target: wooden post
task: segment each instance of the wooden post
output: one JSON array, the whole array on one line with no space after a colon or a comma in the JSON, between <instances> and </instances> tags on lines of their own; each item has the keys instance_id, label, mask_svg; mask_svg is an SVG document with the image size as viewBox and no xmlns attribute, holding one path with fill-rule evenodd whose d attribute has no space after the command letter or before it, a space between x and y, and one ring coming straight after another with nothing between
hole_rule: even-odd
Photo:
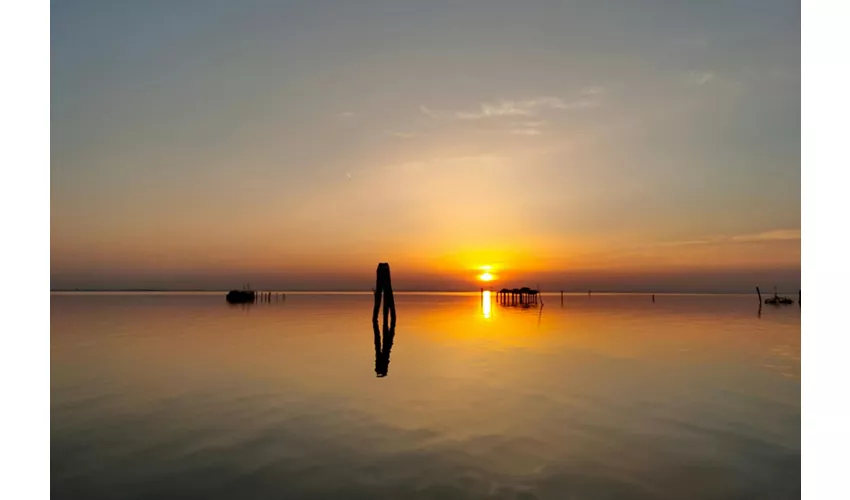
<instances>
[{"instance_id":1,"label":"wooden post","mask_svg":"<svg viewBox=\"0 0 850 500\"><path fill-rule=\"evenodd\" d=\"M759 287L757 286L756 288L758 296L760 306L762 303L762 298Z\"/></svg>"},{"instance_id":2,"label":"wooden post","mask_svg":"<svg viewBox=\"0 0 850 500\"><path fill-rule=\"evenodd\" d=\"M655 303L655 294L652 294L652 302Z\"/></svg>"},{"instance_id":3,"label":"wooden post","mask_svg":"<svg viewBox=\"0 0 850 500\"><path fill-rule=\"evenodd\" d=\"M373 322L377 322L378 314L381 304L381 297L383 294L383 320L385 327L388 322L388 316L391 312L391 321L394 326L396 322L396 313L391 283L390 267L388 263L379 263L376 272L376 283L374 299L373 316L372 318Z\"/></svg>"}]
</instances>

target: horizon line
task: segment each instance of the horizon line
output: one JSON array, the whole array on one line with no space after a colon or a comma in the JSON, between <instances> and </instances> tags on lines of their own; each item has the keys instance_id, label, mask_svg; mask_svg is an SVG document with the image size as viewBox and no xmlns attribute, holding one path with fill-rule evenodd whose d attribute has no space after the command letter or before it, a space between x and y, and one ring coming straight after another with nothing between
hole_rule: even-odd
<instances>
[{"instance_id":1,"label":"horizon line","mask_svg":"<svg viewBox=\"0 0 850 500\"><path fill-rule=\"evenodd\" d=\"M755 292L731 291L633 291L611 290L591 290L586 291L566 290L540 291L541 294L585 294L589 293L602 294L640 294L699 295L755 295ZM229 289L165 289L143 288L109 289L51 289L49 293L182 293L228 293ZM272 293L359 294L372 294L372 290L337 290L329 289L325 290L307 289L258 289L253 292ZM493 289L447 290L425 289L421 290L409 289L392 290L396 293L479 293L483 291L496 292L500 291ZM783 294L793 294L793 292L782 291Z\"/></svg>"}]
</instances>

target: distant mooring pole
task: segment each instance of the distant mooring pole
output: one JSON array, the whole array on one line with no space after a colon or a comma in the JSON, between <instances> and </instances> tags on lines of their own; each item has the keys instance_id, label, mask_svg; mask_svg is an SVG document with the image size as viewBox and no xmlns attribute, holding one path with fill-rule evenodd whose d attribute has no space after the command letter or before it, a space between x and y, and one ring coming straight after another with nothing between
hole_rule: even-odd
<instances>
[{"instance_id":1,"label":"distant mooring pole","mask_svg":"<svg viewBox=\"0 0 850 500\"><path fill-rule=\"evenodd\" d=\"M560 296L561 306L563 306L563 293L564 293L562 289L560 292Z\"/></svg>"},{"instance_id":2,"label":"distant mooring pole","mask_svg":"<svg viewBox=\"0 0 850 500\"><path fill-rule=\"evenodd\" d=\"M757 286L756 288L758 296L759 302L759 304L762 304L762 298L759 287Z\"/></svg>"},{"instance_id":3,"label":"distant mooring pole","mask_svg":"<svg viewBox=\"0 0 850 500\"><path fill-rule=\"evenodd\" d=\"M378 313L381 306L381 298L383 293L383 321L384 325L388 325L388 315L391 315L391 324L395 326L396 318L396 313L391 282L390 268L388 263L379 263L376 272L376 284L374 294L374 304L372 320L375 324L378 320Z\"/></svg>"}]
</instances>

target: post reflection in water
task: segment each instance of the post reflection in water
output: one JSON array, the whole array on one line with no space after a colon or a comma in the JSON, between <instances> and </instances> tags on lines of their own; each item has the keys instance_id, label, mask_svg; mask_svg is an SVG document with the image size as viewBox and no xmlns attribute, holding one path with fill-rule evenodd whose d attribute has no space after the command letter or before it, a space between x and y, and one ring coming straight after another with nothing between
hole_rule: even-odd
<instances>
[{"instance_id":1,"label":"post reflection in water","mask_svg":"<svg viewBox=\"0 0 850 500\"><path fill-rule=\"evenodd\" d=\"M388 373L388 367L390 360L390 353L393 345L395 333L395 321L391 321L389 328L384 322L383 333L383 340L380 329L377 321L373 321L373 327L375 351L375 370L377 377L385 377Z\"/></svg>"},{"instance_id":2,"label":"post reflection in water","mask_svg":"<svg viewBox=\"0 0 850 500\"><path fill-rule=\"evenodd\" d=\"M490 291L484 291L482 295L482 311L484 318L489 319L491 316L491 298Z\"/></svg>"}]
</instances>

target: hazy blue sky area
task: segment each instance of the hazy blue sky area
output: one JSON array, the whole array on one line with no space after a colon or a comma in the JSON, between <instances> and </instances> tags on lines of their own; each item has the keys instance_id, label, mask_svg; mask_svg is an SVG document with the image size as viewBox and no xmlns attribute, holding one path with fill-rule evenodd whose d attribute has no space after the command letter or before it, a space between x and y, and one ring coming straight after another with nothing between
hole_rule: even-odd
<instances>
[{"instance_id":1,"label":"hazy blue sky area","mask_svg":"<svg viewBox=\"0 0 850 500\"><path fill-rule=\"evenodd\" d=\"M378 261L390 261L396 286L403 289L476 289L475 276L481 266L494 266L494 287L540 283L544 289L750 291L756 285L797 290L800 276L800 2L756 1L265 1L60 1L51 4L51 288L236 288L249 281L256 287L369 290Z\"/></svg>"}]
</instances>

